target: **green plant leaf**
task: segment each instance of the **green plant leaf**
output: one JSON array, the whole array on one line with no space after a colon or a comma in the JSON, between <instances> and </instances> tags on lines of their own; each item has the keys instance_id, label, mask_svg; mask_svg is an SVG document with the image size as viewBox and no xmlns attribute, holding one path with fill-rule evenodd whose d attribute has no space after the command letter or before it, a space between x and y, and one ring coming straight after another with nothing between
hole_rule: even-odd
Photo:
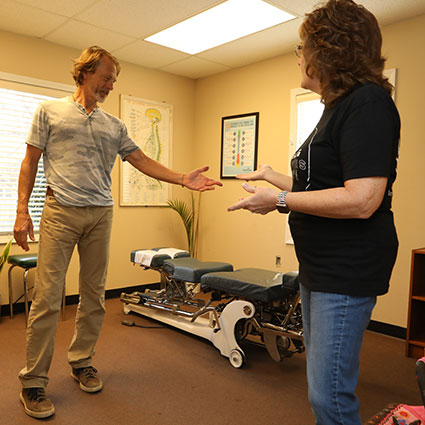
<instances>
[{"instance_id":1,"label":"green plant leaf","mask_svg":"<svg viewBox=\"0 0 425 425\"><path fill-rule=\"evenodd\" d=\"M13 239L10 239L8 243L5 246L1 255L0 256L0 273L4 265L7 261L9 254L11 246Z\"/></svg>"},{"instance_id":2,"label":"green plant leaf","mask_svg":"<svg viewBox=\"0 0 425 425\"><path fill-rule=\"evenodd\" d=\"M185 228L187 238L188 248L189 252L192 257L196 257L197 249L198 236L199 226L199 218L200 196L201 194L199 192L198 209L195 208L195 198L192 191L191 194L191 201L190 206L185 202L181 200L173 200L167 201L167 205L178 213L182 220Z\"/></svg>"}]
</instances>

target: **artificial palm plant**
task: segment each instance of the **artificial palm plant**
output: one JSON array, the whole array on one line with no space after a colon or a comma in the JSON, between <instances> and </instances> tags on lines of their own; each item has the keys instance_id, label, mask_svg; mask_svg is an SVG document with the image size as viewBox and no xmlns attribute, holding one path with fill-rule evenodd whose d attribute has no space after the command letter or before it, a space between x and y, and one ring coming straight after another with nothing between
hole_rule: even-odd
<instances>
[{"instance_id":1,"label":"artificial palm plant","mask_svg":"<svg viewBox=\"0 0 425 425\"><path fill-rule=\"evenodd\" d=\"M188 247L189 252L192 257L196 258L198 245L199 222L200 202L201 198L201 194L199 191L198 197L197 206L195 206L195 197L192 191L191 194L191 201L189 205L184 201L178 199L167 201L168 206L177 212L181 218L183 222L185 229L187 237Z\"/></svg>"}]
</instances>

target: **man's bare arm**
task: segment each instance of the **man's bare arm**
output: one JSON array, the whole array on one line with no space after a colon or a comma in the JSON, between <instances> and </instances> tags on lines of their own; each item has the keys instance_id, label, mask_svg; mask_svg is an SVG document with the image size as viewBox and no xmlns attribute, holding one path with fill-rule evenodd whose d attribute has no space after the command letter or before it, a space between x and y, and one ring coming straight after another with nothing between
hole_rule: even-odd
<instances>
[{"instance_id":1,"label":"man's bare arm","mask_svg":"<svg viewBox=\"0 0 425 425\"><path fill-rule=\"evenodd\" d=\"M14 229L14 237L18 245L26 251L29 250L27 239L28 235L32 241L35 241L32 222L28 208L28 203L33 189L38 167L38 163L42 153L40 149L30 145L27 145L26 154L22 162L20 171L18 187L18 197L17 214Z\"/></svg>"}]
</instances>

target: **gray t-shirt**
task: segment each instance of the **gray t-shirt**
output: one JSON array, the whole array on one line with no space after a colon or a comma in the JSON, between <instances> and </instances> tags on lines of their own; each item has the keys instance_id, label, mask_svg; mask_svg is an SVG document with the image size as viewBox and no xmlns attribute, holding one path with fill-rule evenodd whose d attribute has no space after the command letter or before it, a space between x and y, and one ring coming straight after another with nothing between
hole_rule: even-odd
<instances>
[{"instance_id":1,"label":"gray t-shirt","mask_svg":"<svg viewBox=\"0 0 425 425\"><path fill-rule=\"evenodd\" d=\"M52 189L58 202L67 206L109 206L113 204L111 193L111 172L118 153L122 160L127 156L139 148L129 136L126 127L119 119L97 107L89 115L82 105L73 101L71 97L61 99L49 100L41 103L35 113L27 141L28 144L43 150L44 170L48 186Z\"/></svg>"}]
</instances>

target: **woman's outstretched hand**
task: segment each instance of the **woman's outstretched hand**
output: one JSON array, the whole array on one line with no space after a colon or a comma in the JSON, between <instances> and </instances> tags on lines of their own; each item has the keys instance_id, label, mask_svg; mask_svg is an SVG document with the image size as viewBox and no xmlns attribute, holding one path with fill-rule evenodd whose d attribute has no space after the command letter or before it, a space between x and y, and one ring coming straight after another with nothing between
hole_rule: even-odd
<instances>
[{"instance_id":1,"label":"woman's outstretched hand","mask_svg":"<svg viewBox=\"0 0 425 425\"><path fill-rule=\"evenodd\" d=\"M245 209L254 213L260 214L264 215L276 209L276 205L278 193L275 189L271 188L252 186L248 185L247 183L243 183L242 186L247 192L252 194L252 195L242 199L238 202L228 207L227 211L233 211L241 209Z\"/></svg>"},{"instance_id":2,"label":"woman's outstretched hand","mask_svg":"<svg viewBox=\"0 0 425 425\"><path fill-rule=\"evenodd\" d=\"M243 180L250 181L267 180L267 174L271 173L274 170L268 165L264 164L260 164L257 170L254 171L249 173L236 175L236 178Z\"/></svg>"}]
</instances>

